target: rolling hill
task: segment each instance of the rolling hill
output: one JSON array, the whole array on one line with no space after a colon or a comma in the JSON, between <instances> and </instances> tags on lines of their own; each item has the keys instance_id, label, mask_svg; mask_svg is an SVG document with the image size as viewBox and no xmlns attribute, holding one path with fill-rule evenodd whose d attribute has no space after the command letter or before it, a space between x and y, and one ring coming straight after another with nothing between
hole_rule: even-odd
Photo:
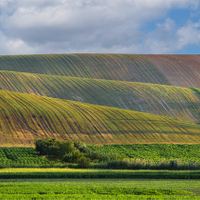
<instances>
[{"instance_id":1,"label":"rolling hill","mask_svg":"<svg viewBox=\"0 0 200 200\"><path fill-rule=\"evenodd\" d=\"M111 80L131 81L136 82L142 82L164 84L170 84L165 78L146 58L137 55L103 54L56 54L54 55L32 55L10 56L0 56L0 70L16 71L23 72L35 73L55 75L70 76L76 77L91 78Z\"/></svg>"},{"instance_id":2,"label":"rolling hill","mask_svg":"<svg viewBox=\"0 0 200 200\"><path fill-rule=\"evenodd\" d=\"M198 89L185 87L193 87L200 88L199 78L200 70L200 55L142 55L120 54L57 54L53 55L30 55L8 56L0 56L0 145L19 146L32 146L35 140L44 137L56 137L59 139L65 139L80 140L86 143L95 144L118 143L200 143L200 125L198 125L200 118L200 94Z\"/></svg>"},{"instance_id":3,"label":"rolling hill","mask_svg":"<svg viewBox=\"0 0 200 200\"><path fill-rule=\"evenodd\" d=\"M155 84L132 82L88 78L70 77L65 76L36 74L32 73L13 72L7 71L0 71L0 84L2 89L17 92L39 95L82 102L93 104L113 107L144 112L166 116L170 116L181 120L198 123L200 120L200 100L195 92L188 88L170 86Z\"/></svg>"},{"instance_id":4,"label":"rolling hill","mask_svg":"<svg viewBox=\"0 0 200 200\"><path fill-rule=\"evenodd\" d=\"M135 82L152 83L185 87L193 87L200 88L199 78L200 70L200 55L149 55L119 54L51 54L47 55L30 55L8 56L0 56L0 70L16 71L23 72L57 75L78 77L89 78Z\"/></svg>"},{"instance_id":5,"label":"rolling hill","mask_svg":"<svg viewBox=\"0 0 200 200\"><path fill-rule=\"evenodd\" d=\"M94 144L117 143L200 143L200 126L193 123L185 122L169 117L165 117L156 115L116 108L95 105L78 102L59 99L28 94L4 91L0 91L0 114L1 124L0 128L1 140L1 144L9 146L13 145L17 146L24 145L26 146L33 145L34 141L42 137L56 137L59 139L63 139L80 140L86 143Z\"/></svg>"}]
</instances>

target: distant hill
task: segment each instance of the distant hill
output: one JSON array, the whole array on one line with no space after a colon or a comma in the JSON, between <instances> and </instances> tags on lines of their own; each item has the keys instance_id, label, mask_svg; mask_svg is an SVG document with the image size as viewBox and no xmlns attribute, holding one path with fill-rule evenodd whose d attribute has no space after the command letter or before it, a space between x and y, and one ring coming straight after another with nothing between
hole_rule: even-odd
<instances>
[{"instance_id":1,"label":"distant hill","mask_svg":"<svg viewBox=\"0 0 200 200\"><path fill-rule=\"evenodd\" d=\"M35 95L18 93L14 92L0 91L0 114L1 124L0 129L1 139L0 137L1 144L11 146L13 145L18 146L23 145L28 146L33 144L35 140L44 137L56 137L59 139L63 139L80 140L86 143L94 144L117 143L200 143L200 126L193 123L180 121L169 117L165 117L134 111L95 105L46 97L39 96Z\"/></svg>"},{"instance_id":2,"label":"distant hill","mask_svg":"<svg viewBox=\"0 0 200 200\"><path fill-rule=\"evenodd\" d=\"M149 55L119 54L50 54L48 55L30 55L8 56L0 56L0 70L16 71L23 72L46 74L67 76L113 80L128 81L135 82L152 83L185 87L193 87L200 88L199 76L200 72L200 55Z\"/></svg>"},{"instance_id":3,"label":"distant hill","mask_svg":"<svg viewBox=\"0 0 200 200\"><path fill-rule=\"evenodd\" d=\"M138 82L142 82L164 84L170 84L161 73L156 68L152 63L142 56L129 54L131 55L122 54L124 55L116 54L55 54L53 55L32 55L10 56L0 56L0 70L16 71L23 72L35 73L57 75L90 78L113 80L129 81Z\"/></svg>"},{"instance_id":4,"label":"distant hill","mask_svg":"<svg viewBox=\"0 0 200 200\"><path fill-rule=\"evenodd\" d=\"M64 76L35 74L18 72L0 71L0 84L2 89L12 91L33 94L57 98L83 102L92 104L101 105L120 108L161 115L166 116L170 116L181 120L198 123L200 120L200 99L195 92L188 88L170 86L155 84L132 82L86 78L70 77Z\"/></svg>"}]
</instances>

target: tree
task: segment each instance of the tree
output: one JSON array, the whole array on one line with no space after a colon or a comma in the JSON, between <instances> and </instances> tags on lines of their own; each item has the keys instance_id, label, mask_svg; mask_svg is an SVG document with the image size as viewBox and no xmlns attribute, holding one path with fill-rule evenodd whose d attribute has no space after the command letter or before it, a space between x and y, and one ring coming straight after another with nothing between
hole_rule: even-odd
<instances>
[{"instance_id":1,"label":"tree","mask_svg":"<svg viewBox=\"0 0 200 200\"><path fill-rule=\"evenodd\" d=\"M63 156L66 154L74 152L76 150L73 144L70 140L66 141L62 141L62 142L59 141L55 138L48 138L44 139L38 140L35 142L36 150L41 154L39 155L44 155L50 160L54 161L58 160L62 160Z\"/></svg>"}]
</instances>

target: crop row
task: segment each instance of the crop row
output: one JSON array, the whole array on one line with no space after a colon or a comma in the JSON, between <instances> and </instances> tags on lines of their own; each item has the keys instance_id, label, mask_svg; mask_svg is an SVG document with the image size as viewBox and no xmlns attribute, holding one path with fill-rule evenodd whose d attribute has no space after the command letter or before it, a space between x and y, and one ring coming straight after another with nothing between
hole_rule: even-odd
<instances>
[{"instance_id":1,"label":"crop row","mask_svg":"<svg viewBox=\"0 0 200 200\"><path fill-rule=\"evenodd\" d=\"M181 120L193 122L198 122L200 119L199 112L200 108L199 99L194 92L187 88L185 88L170 86L154 84L131 82L96 79L76 78L74 77L58 76L24 73L4 71L0 71L0 84L2 89L11 91L27 93L59 98L64 99L77 101L100 105L109 106L149 113L173 117Z\"/></svg>"},{"instance_id":2,"label":"crop row","mask_svg":"<svg viewBox=\"0 0 200 200\"><path fill-rule=\"evenodd\" d=\"M37 165L41 165L50 164L50 162L45 158L43 158L37 154L37 153L33 148L21 147L14 147L10 148L4 147L0 147L0 164L1 166L18 165L32 165L30 164Z\"/></svg>"},{"instance_id":3,"label":"crop row","mask_svg":"<svg viewBox=\"0 0 200 200\"><path fill-rule=\"evenodd\" d=\"M102 145L104 146L96 145L87 145L93 150L103 152L110 152L118 154L125 158L133 159L139 161L140 160L144 162L152 161L156 162L158 161L177 160L184 162L189 162L191 161L200 163L200 144L191 144L193 145L187 144L114 144L110 145Z\"/></svg>"},{"instance_id":4,"label":"crop row","mask_svg":"<svg viewBox=\"0 0 200 200\"><path fill-rule=\"evenodd\" d=\"M40 96L13 92L7 92L2 90L0 93L0 100L1 140L2 144L33 145L33 142L37 139L45 137L56 137L59 139L71 139L72 141L79 140L86 143L94 144L117 143L170 143L174 142L185 143L199 143L200 137L200 132L199 125L181 121L168 117L164 117L156 115L121 109L95 105Z\"/></svg>"}]
</instances>

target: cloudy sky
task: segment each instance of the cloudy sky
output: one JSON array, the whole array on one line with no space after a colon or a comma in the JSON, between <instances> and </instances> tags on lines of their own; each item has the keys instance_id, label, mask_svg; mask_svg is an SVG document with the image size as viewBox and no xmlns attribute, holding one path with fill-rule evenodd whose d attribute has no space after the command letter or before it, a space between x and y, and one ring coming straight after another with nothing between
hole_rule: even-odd
<instances>
[{"instance_id":1,"label":"cloudy sky","mask_svg":"<svg viewBox=\"0 0 200 200\"><path fill-rule=\"evenodd\" d=\"M0 0L0 55L21 54L69 53L134 53L139 54L143 53L152 54L169 53L200 54L200 0Z\"/></svg>"}]
</instances>

